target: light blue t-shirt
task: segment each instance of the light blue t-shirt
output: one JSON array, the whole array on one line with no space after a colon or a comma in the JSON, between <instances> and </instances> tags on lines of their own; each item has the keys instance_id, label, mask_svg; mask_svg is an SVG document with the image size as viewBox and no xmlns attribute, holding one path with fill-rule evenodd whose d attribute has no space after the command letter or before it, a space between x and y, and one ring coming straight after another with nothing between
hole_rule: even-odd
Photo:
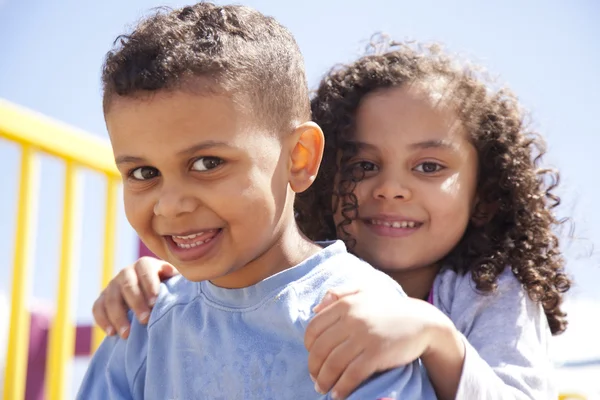
<instances>
[{"instance_id":1,"label":"light blue t-shirt","mask_svg":"<svg viewBox=\"0 0 600 400\"><path fill-rule=\"evenodd\" d=\"M129 399L184 400L193 399L228 400L269 399L278 400L331 399L316 392L308 372L308 353L303 344L305 329L313 314L312 308L319 303L329 288L370 284L381 293L389 292L391 305L406 296L395 281L347 252L343 242L333 243L300 264L270 277L250 287L239 289L218 288L209 282L191 282L181 277L173 278L163 285L147 326L133 320L128 340L112 337L106 338L92 359L77 398L83 400ZM377 376L360 387L350 398L358 400L401 399L405 400L435 398L432 388L418 361Z\"/></svg>"}]
</instances>

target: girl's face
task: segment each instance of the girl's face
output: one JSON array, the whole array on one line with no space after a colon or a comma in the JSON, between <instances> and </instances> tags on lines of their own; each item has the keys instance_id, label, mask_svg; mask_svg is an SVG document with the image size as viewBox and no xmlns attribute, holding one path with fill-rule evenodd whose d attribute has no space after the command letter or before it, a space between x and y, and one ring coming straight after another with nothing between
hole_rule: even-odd
<instances>
[{"instance_id":1,"label":"girl's face","mask_svg":"<svg viewBox=\"0 0 600 400\"><path fill-rule=\"evenodd\" d=\"M364 179L357 184L354 192L358 201L358 217L345 229L356 241L355 253L366 261L398 278L402 275L411 274L422 268L436 269L436 263L450 252L458 243L466 230L475 201L478 159L476 150L468 139L467 133L451 106L430 96L426 90L411 87L389 89L375 92L364 98L357 112L357 129L355 139L359 148L358 154L350 160L349 167L364 172ZM343 219L339 210L334 217L335 223L340 223Z\"/></svg>"}]
</instances>

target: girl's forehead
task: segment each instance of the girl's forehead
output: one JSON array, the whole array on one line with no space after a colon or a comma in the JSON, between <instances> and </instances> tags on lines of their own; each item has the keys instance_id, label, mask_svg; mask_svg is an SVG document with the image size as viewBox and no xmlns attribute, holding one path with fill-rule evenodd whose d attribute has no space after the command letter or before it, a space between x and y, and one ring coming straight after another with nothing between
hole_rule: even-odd
<instances>
[{"instance_id":1,"label":"girl's forehead","mask_svg":"<svg viewBox=\"0 0 600 400\"><path fill-rule=\"evenodd\" d=\"M410 144L424 142L461 142L468 139L464 127L454 107L448 99L444 96L436 98L420 87L408 86L379 91L366 96L357 113L355 139L362 142L386 144L401 143Z\"/></svg>"}]
</instances>

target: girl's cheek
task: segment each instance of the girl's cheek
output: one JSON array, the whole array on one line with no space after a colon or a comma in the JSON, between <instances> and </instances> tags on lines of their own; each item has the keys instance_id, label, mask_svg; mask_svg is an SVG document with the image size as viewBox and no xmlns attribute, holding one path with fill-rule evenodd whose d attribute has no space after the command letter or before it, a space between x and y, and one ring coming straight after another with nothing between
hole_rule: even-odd
<instances>
[{"instance_id":1,"label":"girl's cheek","mask_svg":"<svg viewBox=\"0 0 600 400\"><path fill-rule=\"evenodd\" d=\"M447 178L445 181L443 181L440 187L441 191L448 196L453 197L457 197L459 194L461 189L461 185L459 177L459 173L455 173Z\"/></svg>"}]
</instances>

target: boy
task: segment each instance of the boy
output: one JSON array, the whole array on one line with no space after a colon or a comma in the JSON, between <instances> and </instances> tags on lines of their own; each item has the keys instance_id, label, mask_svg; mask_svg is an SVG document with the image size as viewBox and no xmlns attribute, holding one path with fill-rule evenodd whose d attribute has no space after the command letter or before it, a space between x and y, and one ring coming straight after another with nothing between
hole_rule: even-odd
<instances>
[{"instance_id":1,"label":"boy","mask_svg":"<svg viewBox=\"0 0 600 400\"><path fill-rule=\"evenodd\" d=\"M323 133L311 120L302 56L291 34L274 20L246 7L202 3L171 12L160 12L140 23L131 35L120 38L120 46L108 53L103 71L105 119L118 168L123 176L125 209L128 220L152 252L177 267L183 277L173 279L163 286L147 327L133 322L128 341L108 337L95 355L79 393L79 399L302 399L319 398L308 372L303 339L305 327L328 288L369 281L374 290L388 294L392 303L405 295L393 280L348 254L340 241L323 248L303 237L294 220L293 195L308 188L316 176L323 151ZM428 381L422 377L418 362L376 377L356 391L352 398L372 400L385 397L411 399L433 397Z\"/></svg>"}]
</instances>

